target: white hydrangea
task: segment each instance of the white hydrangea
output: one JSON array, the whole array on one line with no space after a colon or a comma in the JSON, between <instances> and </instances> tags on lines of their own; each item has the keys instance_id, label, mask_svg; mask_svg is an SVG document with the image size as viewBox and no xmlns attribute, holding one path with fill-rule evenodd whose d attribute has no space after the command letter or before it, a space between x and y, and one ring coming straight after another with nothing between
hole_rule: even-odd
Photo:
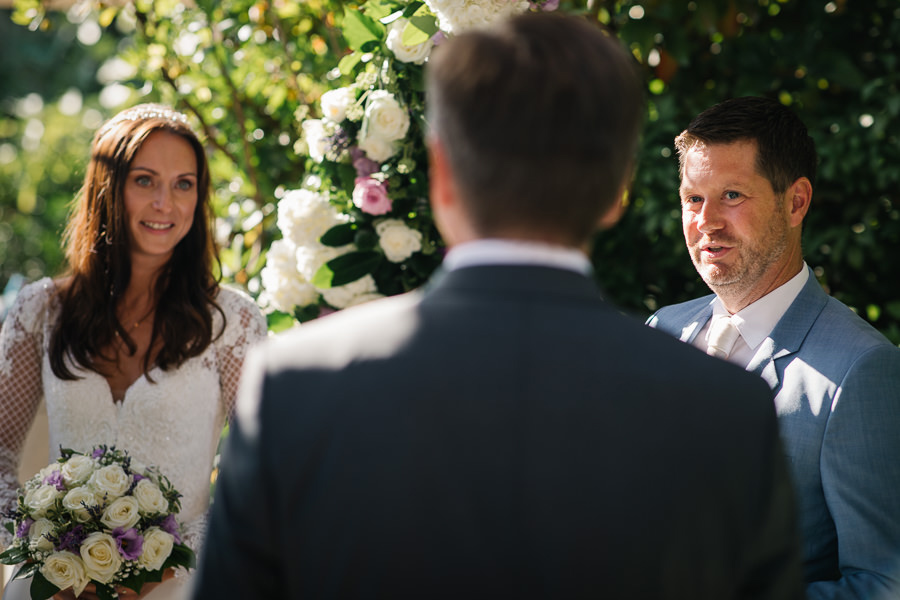
<instances>
[{"instance_id":1,"label":"white hydrangea","mask_svg":"<svg viewBox=\"0 0 900 600\"><path fill-rule=\"evenodd\" d=\"M328 150L327 135L323 121L319 119L310 119L303 121L301 126L303 131L303 138L306 144L308 154L315 162L320 163L324 160L325 154Z\"/></svg>"},{"instance_id":2,"label":"white hydrangea","mask_svg":"<svg viewBox=\"0 0 900 600\"><path fill-rule=\"evenodd\" d=\"M377 294L377 287L374 278L370 275L366 275L361 278L345 285L331 288L326 290L322 290L322 296L330 305L337 309L342 309L359 303L360 299L365 298L372 299L372 295Z\"/></svg>"},{"instance_id":3,"label":"white hydrangea","mask_svg":"<svg viewBox=\"0 0 900 600\"><path fill-rule=\"evenodd\" d=\"M334 226L348 221L350 216L338 212L336 208L329 202L327 195L306 189L289 190L278 203L277 225L284 237L293 243L297 247L318 243L319 238L327 231Z\"/></svg>"},{"instance_id":4,"label":"white hydrangea","mask_svg":"<svg viewBox=\"0 0 900 600\"><path fill-rule=\"evenodd\" d=\"M457 34L466 30L487 27L502 19L527 11L530 3L526 0L425 0L426 4L438 18L440 29L449 34Z\"/></svg>"},{"instance_id":5,"label":"white hydrangea","mask_svg":"<svg viewBox=\"0 0 900 600\"><path fill-rule=\"evenodd\" d=\"M340 247L331 247L325 246L319 243L313 243L306 245L297 247L295 255L296 265L297 270L307 281L311 281L314 277L316 272L327 262L350 251L354 247L351 245Z\"/></svg>"},{"instance_id":6,"label":"white hydrangea","mask_svg":"<svg viewBox=\"0 0 900 600\"><path fill-rule=\"evenodd\" d=\"M426 61L429 56L434 45L432 40L429 39L422 43L412 46L403 45L402 38L403 32L409 22L406 18L399 18L390 24L386 41L386 46L394 55L399 61L407 63L422 64Z\"/></svg>"},{"instance_id":7,"label":"white hydrangea","mask_svg":"<svg viewBox=\"0 0 900 600\"><path fill-rule=\"evenodd\" d=\"M421 250L422 233L407 226L401 219L385 219L375 225L375 230L379 237L379 244L384 252L387 259L392 262L399 263L407 259L415 252Z\"/></svg>"},{"instance_id":8,"label":"white hydrangea","mask_svg":"<svg viewBox=\"0 0 900 600\"><path fill-rule=\"evenodd\" d=\"M284 312L292 312L294 307L301 307L316 303L319 296L318 290L309 283L300 273L297 268L296 258L296 247L290 242L286 240L276 240L271 245L267 255L266 264L260 274L262 286L265 291L261 296L261 302L277 310Z\"/></svg>"},{"instance_id":9,"label":"white hydrangea","mask_svg":"<svg viewBox=\"0 0 900 600\"><path fill-rule=\"evenodd\" d=\"M345 119L349 107L355 103L355 93L349 86L326 91L321 97L320 102L323 117L335 123L339 123Z\"/></svg>"}]
</instances>

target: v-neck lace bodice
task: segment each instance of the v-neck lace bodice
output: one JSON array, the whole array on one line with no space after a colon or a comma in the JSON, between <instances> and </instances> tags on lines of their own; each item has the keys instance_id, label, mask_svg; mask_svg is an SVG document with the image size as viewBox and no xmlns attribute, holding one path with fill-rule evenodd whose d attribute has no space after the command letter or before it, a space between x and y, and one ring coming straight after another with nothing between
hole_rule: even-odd
<instances>
[{"instance_id":1,"label":"v-neck lace bodice","mask_svg":"<svg viewBox=\"0 0 900 600\"><path fill-rule=\"evenodd\" d=\"M224 287L216 300L225 313L226 327L222 335L200 355L167 372L156 368L138 378L128 389L122 402L114 402L106 378L94 372L72 367L79 379L71 381L57 379L50 367L48 350L51 328L59 317L53 282L48 278L27 286L21 292L4 323L0 340L0 509L14 503L18 482L16 473L22 445L42 396L48 411L50 456L57 457L61 447L84 451L98 444L116 445L146 465L157 465L183 495L180 519L186 526L185 540L197 550L204 532L212 464L222 427L232 409L244 354L250 345L266 336L266 324L256 305L244 294ZM213 309L214 332L221 330L221 315ZM0 538L0 547L9 539Z\"/></svg>"}]
</instances>

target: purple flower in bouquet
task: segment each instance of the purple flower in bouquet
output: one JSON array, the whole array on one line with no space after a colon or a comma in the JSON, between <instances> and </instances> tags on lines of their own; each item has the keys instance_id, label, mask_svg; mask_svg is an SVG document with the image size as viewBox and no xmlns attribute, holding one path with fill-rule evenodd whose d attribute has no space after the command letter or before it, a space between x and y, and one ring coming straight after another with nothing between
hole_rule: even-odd
<instances>
[{"instance_id":1,"label":"purple flower in bouquet","mask_svg":"<svg viewBox=\"0 0 900 600\"><path fill-rule=\"evenodd\" d=\"M83 526L81 525L77 525L71 530L62 534L60 537L57 549L60 550L69 550L77 553L82 543L87 536Z\"/></svg>"},{"instance_id":2,"label":"purple flower in bouquet","mask_svg":"<svg viewBox=\"0 0 900 600\"><path fill-rule=\"evenodd\" d=\"M370 177L361 177L355 179L355 186L352 196L354 205L365 213L373 215L380 215L388 213L392 207L392 202L388 196L386 186L382 182Z\"/></svg>"},{"instance_id":3,"label":"purple flower in bouquet","mask_svg":"<svg viewBox=\"0 0 900 600\"><path fill-rule=\"evenodd\" d=\"M28 517L21 522L16 529L16 537L21 538L28 536L31 526L34 522L34 519Z\"/></svg>"},{"instance_id":4,"label":"purple flower in bouquet","mask_svg":"<svg viewBox=\"0 0 900 600\"><path fill-rule=\"evenodd\" d=\"M136 560L141 556L143 544L143 538L136 528L125 529L118 527L113 530L112 534L120 554L125 560Z\"/></svg>"},{"instance_id":5,"label":"purple flower in bouquet","mask_svg":"<svg viewBox=\"0 0 900 600\"><path fill-rule=\"evenodd\" d=\"M176 543L181 543L181 538L177 521L174 514L169 514L160 522L159 527L164 531L174 537Z\"/></svg>"},{"instance_id":6,"label":"purple flower in bouquet","mask_svg":"<svg viewBox=\"0 0 900 600\"><path fill-rule=\"evenodd\" d=\"M380 167L379 163L368 158L364 152L359 147L355 147L350 151L351 153L352 163L357 173L357 177L363 178L379 171Z\"/></svg>"},{"instance_id":7,"label":"purple flower in bouquet","mask_svg":"<svg viewBox=\"0 0 900 600\"><path fill-rule=\"evenodd\" d=\"M102 446L94 449L91 454L91 457L96 459L101 457L105 455L106 449L106 448Z\"/></svg>"},{"instance_id":8,"label":"purple flower in bouquet","mask_svg":"<svg viewBox=\"0 0 900 600\"><path fill-rule=\"evenodd\" d=\"M66 490L61 471L56 470L42 480L45 485L50 485L55 486L57 490L62 491Z\"/></svg>"}]
</instances>

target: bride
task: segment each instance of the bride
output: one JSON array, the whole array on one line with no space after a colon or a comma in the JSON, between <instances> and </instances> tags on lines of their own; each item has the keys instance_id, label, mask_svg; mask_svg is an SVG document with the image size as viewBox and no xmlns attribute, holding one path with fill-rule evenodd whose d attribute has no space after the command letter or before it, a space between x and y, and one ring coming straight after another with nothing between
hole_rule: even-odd
<instances>
[{"instance_id":1,"label":"bride","mask_svg":"<svg viewBox=\"0 0 900 600\"><path fill-rule=\"evenodd\" d=\"M5 512L15 504L19 458L24 440L42 397L47 404L51 458L63 447L84 452L101 443L128 451L138 462L159 467L181 494L185 542L197 551L203 538L212 465L221 429L232 408L244 355L249 346L266 335L266 322L255 305L245 294L219 286L212 271L215 254L210 228L208 164L202 146L183 115L163 105L144 104L114 116L95 134L85 181L64 235L69 270L62 278L41 280L22 289L0 332L0 495L0 510ZM161 600L185 596L187 573L168 570L162 584L146 584L140 596L121 587L119 597ZM28 580L14 580L7 589L3 600L28 599ZM71 588L56 594L55 599L74 598ZM79 598L97 598L91 585ZM0 548L10 542L0 537Z\"/></svg>"}]
</instances>

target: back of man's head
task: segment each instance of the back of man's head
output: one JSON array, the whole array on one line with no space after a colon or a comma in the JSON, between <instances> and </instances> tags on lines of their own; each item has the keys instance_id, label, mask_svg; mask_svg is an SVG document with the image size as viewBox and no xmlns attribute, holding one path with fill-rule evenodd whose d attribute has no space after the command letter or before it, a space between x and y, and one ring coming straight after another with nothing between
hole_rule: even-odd
<instances>
[{"instance_id":1,"label":"back of man's head","mask_svg":"<svg viewBox=\"0 0 900 600\"><path fill-rule=\"evenodd\" d=\"M757 143L757 171L771 182L774 192L781 194L798 178L805 177L815 186L817 156L814 143L802 121L789 109L776 100L750 96L727 100L702 111L676 139L675 144L682 169L686 152L698 144L712 145L751 140Z\"/></svg>"},{"instance_id":2,"label":"back of man's head","mask_svg":"<svg viewBox=\"0 0 900 600\"><path fill-rule=\"evenodd\" d=\"M612 209L632 166L644 107L639 81L631 57L612 34L582 18L549 13L521 15L492 30L463 33L446 41L434 51L427 68L430 133L443 147L475 232L482 237L527 237L538 232L569 245L583 244L597 227L600 218Z\"/></svg>"}]
</instances>

